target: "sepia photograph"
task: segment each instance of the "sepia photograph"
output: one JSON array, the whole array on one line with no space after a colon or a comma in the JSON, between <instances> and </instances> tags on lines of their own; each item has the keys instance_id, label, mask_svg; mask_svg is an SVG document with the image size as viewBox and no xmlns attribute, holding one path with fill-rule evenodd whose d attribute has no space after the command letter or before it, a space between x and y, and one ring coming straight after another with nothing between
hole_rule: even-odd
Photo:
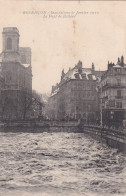
<instances>
[{"instance_id":1,"label":"sepia photograph","mask_svg":"<svg viewBox=\"0 0 126 196\"><path fill-rule=\"evenodd\" d=\"M81 1L26 0L0 0L0 108L0 196L126 196L126 1Z\"/></svg>"}]
</instances>

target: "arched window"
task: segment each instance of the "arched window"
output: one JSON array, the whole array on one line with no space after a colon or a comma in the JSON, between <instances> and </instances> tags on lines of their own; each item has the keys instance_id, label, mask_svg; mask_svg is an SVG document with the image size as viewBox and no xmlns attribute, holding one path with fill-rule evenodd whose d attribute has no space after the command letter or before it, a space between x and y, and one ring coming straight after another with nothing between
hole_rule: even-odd
<instances>
[{"instance_id":1,"label":"arched window","mask_svg":"<svg viewBox=\"0 0 126 196\"><path fill-rule=\"evenodd\" d=\"M8 50L12 49L12 40L9 36L7 39L7 49L10 49Z\"/></svg>"}]
</instances>

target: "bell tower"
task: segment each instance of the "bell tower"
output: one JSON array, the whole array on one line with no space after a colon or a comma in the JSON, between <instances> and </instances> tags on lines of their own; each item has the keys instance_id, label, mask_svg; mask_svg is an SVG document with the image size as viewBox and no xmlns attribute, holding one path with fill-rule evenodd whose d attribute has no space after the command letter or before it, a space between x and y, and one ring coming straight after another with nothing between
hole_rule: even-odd
<instances>
[{"instance_id":1,"label":"bell tower","mask_svg":"<svg viewBox=\"0 0 126 196\"><path fill-rule=\"evenodd\" d=\"M20 37L18 29L15 27L6 27L4 28L3 29L3 33L2 31L3 38L3 42L2 61L5 62L19 62L19 37Z\"/></svg>"}]
</instances>

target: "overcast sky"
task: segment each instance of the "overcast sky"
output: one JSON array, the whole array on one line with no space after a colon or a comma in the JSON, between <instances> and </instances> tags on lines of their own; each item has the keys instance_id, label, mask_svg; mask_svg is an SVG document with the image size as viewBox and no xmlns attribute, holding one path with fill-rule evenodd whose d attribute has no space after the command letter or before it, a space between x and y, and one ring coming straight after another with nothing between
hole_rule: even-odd
<instances>
[{"instance_id":1,"label":"overcast sky","mask_svg":"<svg viewBox=\"0 0 126 196\"><path fill-rule=\"evenodd\" d=\"M116 63L118 56L124 55L126 59L126 2L124 1L119 2L99 1L90 2L68 1L53 2L51 1L5 1L0 0L0 40L0 50L2 50L2 31L3 27L11 26L19 28L20 35L20 46L32 47L32 60L33 82L33 88L40 92L50 92L51 86L60 81L61 72L64 67L66 73L70 66L72 68L80 59L83 63L83 67L91 67L92 62L94 62L96 70L106 70L108 60ZM57 12L69 12L74 11L72 13L81 12L74 17L64 18L63 17L57 17L61 14L57 14L56 18L49 18L50 11ZM41 14L23 14L23 11L34 11L32 10L41 12ZM46 11L48 18L43 18L42 11ZM98 12L95 14L90 14L93 12ZM83 12L89 12L86 14Z\"/></svg>"}]
</instances>

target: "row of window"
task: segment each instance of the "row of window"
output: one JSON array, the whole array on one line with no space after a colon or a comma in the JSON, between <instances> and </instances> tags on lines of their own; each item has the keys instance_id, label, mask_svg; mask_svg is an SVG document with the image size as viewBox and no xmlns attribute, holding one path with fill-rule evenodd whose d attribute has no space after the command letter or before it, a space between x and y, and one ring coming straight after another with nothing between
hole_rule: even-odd
<instances>
[{"instance_id":1,"label":"row of window","mask_svg":"<svg viewBox=\"0 0 126 196\"><path fill-rule=\"evenodd\" d=\"M117 94L116 98L119 98L117 99L122 98L122 91L121 90L117 90ZM104 92L103 95L106 96L110 94L108 91L108 93Z\"/></svg>"},{"instance_id":2,"label":"row of window","mask_svg":"<svg viewBox=\"0 0 126 196\"><path fill-rule=\"evenodd\" d=\"M110 100L109 102L109 106L112 107L113 107L116 108L114 107L118 108L122 108L122 102L121 101L115 102L115 100Z\"/></svg>"},{"instance_id":3,"label":"row of window","mask_svg":"<svg viewBox=\"0 0 126 196\"><path fill-rule=\"evenodd\" d=\"M84 88L89 87L87 88L92 88L92 89L96 88L95 83L93 82L86 81L88 82L84 81L80 80L81 81L73 81L70 83L68 83L68 87L71 88L71 87L75 87L78 88L76 87L80 88L78 87Z\"/></svg>"},{"instance_id":4,"label":"row of window","mask_svg":"<svg viewBox=\"0 0 126 196\"><path fill-rule=\"evenodd\" d=\"M121 85L122 83L121 82L121 78L116 78L116 83L111 83L110 81L106 81L102 84L102 88L103 87L107 85L114 85L112 86L117 85Z\"/></svg>"}]
</instances>

